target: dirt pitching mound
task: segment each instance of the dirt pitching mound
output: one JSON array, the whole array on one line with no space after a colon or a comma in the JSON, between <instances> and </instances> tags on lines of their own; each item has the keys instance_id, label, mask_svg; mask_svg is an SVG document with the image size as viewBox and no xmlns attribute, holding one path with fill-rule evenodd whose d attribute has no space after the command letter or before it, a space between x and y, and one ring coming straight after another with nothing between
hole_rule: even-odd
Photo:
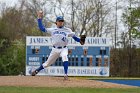
<instances>
[{"instance_id":1,"label":"dirt pitching mound","mask_svg":"<svg viewBox=\"0 0 140 93\"><path fill-rule=\"evenodd\" d=\"M117 84L105 82L93 80L78 79L73 77L70 77L69 80L65 81L67 80L63 80L63 77L59 77L43 76L0 76L0 86L16 86L31 87L83 87L98 88L136 88L133 86L124 85L120 84Z\"/></svg>"}]
</instances>

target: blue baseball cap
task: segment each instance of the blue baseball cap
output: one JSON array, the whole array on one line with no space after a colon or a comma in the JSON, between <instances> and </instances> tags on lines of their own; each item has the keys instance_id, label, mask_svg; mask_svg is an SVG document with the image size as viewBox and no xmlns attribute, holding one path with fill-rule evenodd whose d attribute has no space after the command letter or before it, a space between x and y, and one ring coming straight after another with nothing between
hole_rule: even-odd
<instances>
[{"instance_id":1,"label":"blue baseball cap","mask_svg":"<svg viewBox=\"0 0 140 93\"><path fill-rule=\"evenodd\" d=\"M63 16L57 16L56 18L56 22L57 21L63 20L64 22L64 20Z\"/></svg>"}]
</instances>

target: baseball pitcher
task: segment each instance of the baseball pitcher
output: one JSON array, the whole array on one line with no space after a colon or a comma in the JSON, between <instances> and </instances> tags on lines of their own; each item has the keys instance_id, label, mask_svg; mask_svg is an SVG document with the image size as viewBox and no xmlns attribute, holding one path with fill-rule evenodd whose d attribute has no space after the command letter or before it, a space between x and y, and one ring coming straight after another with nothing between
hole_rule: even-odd
<instances>
[{"instance_id":1,"label":"baseball pitcher","mask_svg":"<svg viewBox=\"0 0 140 93\"><path fill-rule=\"evenodd\" d=\"M63 64L64 68L64 80L67 80L68 78L67 71L68 73L68 59L67 54L68 56L68 50L67 46L68 42L68 37L72 37L74 40L78 42L82 45L84 45L85 41L85 37L82 36L81 38L76 37L75 33L69 28L64 27L64 20L63 16L58 16L56 19L56 27L54 28L45 28L42 22L43 14L43 13L44 12L40 11L37 13L38 17L38 26L40 30L46 33L49 33L50 34L52 39L52 43L53 47L51 52L46 62L45 62L38 68L34 71L32 72L32 76L35 76L40 71L46 67L47 67L54 63L57 59L57 58L62 57Z\"/></svg>"}]
</instances>

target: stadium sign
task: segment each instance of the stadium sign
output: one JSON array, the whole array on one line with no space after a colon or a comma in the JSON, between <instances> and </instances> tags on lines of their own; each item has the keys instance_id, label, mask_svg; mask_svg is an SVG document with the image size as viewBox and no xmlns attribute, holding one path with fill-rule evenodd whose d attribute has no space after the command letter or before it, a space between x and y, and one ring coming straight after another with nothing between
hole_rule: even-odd
<instances>
[{"instance_id":1,"label":"stadium sign","mask_svg":"<svg viewBox=\"0 0 140 93\"><path fill-rule=\"evenodd\" d=\"M69 57L69 66L68 75L71 76L109 76L110 62L110 39L106 38L98 37L87 37L86 40L85 45L83 46L76 42L71 38L69 38L69 42L68 46L69 52L68 59ZM30 75L32 71L39 67L40 65L46 61L50 53L52 46L51 42L52 42L51 38L50 37L40 36L27 36L26 39L26 75ZM38 75L44 75L59 76L63 76L64 74L62 58L58 58L55 63L38 73Z\"/></svg>"}]
</instances>

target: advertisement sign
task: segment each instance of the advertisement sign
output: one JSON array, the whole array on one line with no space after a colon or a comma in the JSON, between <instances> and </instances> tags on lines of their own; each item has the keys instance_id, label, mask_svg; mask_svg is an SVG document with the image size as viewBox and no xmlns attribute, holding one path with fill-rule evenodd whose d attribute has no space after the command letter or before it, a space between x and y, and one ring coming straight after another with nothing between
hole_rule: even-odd
<instances>
[{"instance_id":1,"label":"advertisement sign","mask_svg":"<svg viewBox=\"0 0 140 93\"><path fill-rule=\"evenodd\" d=\"M107 67L69 67L68 74L70 76L109 76L109 68ZM64 71L62 66L57 67L55 66L51 66L44 69L45 70L39 71L41 72L37 74L39 75L43 75L56 76L63 76L64 75ZM31 66L27 66L26 68L27 70L26 71L27 75L30 75L32 71L36 69L36 67Z\"/></svg>"}]
</instances>

